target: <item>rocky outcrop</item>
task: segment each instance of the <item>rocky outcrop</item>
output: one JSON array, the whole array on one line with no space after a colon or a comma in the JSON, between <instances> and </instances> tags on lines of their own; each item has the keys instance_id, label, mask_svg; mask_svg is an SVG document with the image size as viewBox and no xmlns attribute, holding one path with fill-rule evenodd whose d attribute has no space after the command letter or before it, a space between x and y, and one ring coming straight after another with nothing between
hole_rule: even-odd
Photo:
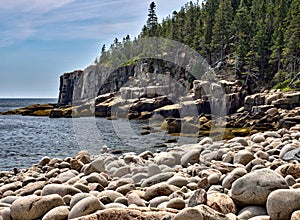
<instances>
[{"instance_id":1,"label":"rocky outcrop","mask_svg":"<svg viewBox=\"0 0 300 220\"><path fill-rule=\"evenodd\" d=\"M152 60L142 59L135 64L115 68L98 65L92 65L81 71L76 71L63 74L60 78L60 83L59 104L64 105L79 102L83 100L91 99L104 94L119 91L121 87L125 87L130 84L131 88L134 84L138 84L140 88L154 86L159 80L162 86L165 82L160 80L159 77L154 80L146 73L152 73L157 76L161 74L166 74L176 81L183 79L188 80L188 73L182 68L170 62L159 60ZM124 98L132 98L132 94L131 96L128 89L125 93L123 89L122 96ZM148 93L150 92L151 88L148 88ZM132 80L136 78L136 81Z\"/></svg>"}]
</instances>

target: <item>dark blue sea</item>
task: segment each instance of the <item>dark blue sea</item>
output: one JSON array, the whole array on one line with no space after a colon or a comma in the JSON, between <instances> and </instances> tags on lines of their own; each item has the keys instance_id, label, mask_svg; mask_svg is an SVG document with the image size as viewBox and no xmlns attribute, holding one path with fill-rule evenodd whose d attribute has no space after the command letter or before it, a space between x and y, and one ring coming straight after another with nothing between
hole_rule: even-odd
<instances>
[{"instance_id":1,"label":"dark blue sea","mask_svg":"<svg viewBox=\"0 0 300 220\"><path fill-rule=\"evenodd\" d=\"M12 115L0 115L0 171L6 170L26 168L37 162L44 156L63 158L76 155L81 150L88 150L91 154L96 155L102 152L107 148L111 150L121 150L124 152L141 152L147 150L156 151L161 149L162 144L171 139L176 139L180 142L183 138L172 137L160 130L158 126L160 122L154 121L137 121L133 120L129 121L127 119L109 120L102 118L88 117L90 118L78 118L74 119L66 118L51 119L47 117L39 117ZM27 106L34 104L55 103L57 99L0 99L0 112ZM144 131L141 127L149 125L156 131L147 135L140 135ZM184 138L183 143L193 143L195 140Z\"/></svg>"}]
</instances>

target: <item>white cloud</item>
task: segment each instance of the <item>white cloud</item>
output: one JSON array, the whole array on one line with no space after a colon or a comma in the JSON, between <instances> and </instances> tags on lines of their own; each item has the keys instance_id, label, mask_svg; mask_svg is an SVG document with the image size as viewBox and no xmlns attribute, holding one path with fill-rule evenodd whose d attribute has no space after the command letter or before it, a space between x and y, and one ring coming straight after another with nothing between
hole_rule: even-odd
<instances>
[{"instance_id":1,"label":"white cloud","mask_svg":"<svg viewBox=\"0 0 300 220\"><path fill-rule=\"evenodd\" d=\"M98 39L104 36L111 39L115 36L122 33L127 34L137 33L146 21L148 8L151 0L144 1L136 0L91 0L87 1L81 0L16 0L10 1L4 0L0 0L0 30L0 46L5 46L21 40L25 40L30 38L46 40L69 39L80 39L87 38ZM178 10L185 2L185 0L180 0L175 3L170 0L157 0L157 12L162 14L161 17L171 14L173 10Z\"/></svg>"}]
</instances>

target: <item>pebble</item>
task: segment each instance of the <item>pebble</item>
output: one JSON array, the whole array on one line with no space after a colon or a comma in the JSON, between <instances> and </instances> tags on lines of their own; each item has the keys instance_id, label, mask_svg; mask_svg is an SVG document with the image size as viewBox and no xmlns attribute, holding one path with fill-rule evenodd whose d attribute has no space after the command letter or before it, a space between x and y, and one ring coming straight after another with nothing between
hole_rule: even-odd
<instances>
[{"instance_id":1,"label":"pebble","mask_svg":"<svg viewBox=\"0 0 300 220\"><path fill-rule=\"evenodd\" d=\"M101 216L105 219L122 218L132 219L138 212L140 216L151 216L155 219L167 220L182 219L216 219L225 220L250 219L254 220L299 219L300 189L300 167L298 157L298 149L300 149L300 128L287 130L255 134L250 137L237 137L227 141L214 142L209 138L204 138L197 144L170 147L164 152L151 153L150 151L139 154L133 153L125 153L119 156L105 153L93 157L84 152L80 152L76 157L63 159L46 157L41 159L39 163L27 169L17 172L0 172L0 220L55 219L64 219L79 216L82 220L97 219Z\"/></svg>"}]
</instances>

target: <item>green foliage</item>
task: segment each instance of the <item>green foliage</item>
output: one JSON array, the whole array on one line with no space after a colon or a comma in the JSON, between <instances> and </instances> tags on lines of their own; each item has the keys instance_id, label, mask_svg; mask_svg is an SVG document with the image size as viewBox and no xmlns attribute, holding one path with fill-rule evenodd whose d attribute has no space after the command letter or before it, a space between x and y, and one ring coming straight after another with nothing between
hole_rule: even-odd
<instances>
[{"instance_id":1,"label":"green foliage","mask_svg":"<svg viewBox=\"0 0 300 220\"><path fill-rule=\"evenodd\" d=\"M139 40L148 37L156 37L165 38L177 41L189 46L201 54L213 68L221 60L235 65L227 65L227 68L231 68L238 78L245 82L249 87L272 86L272 83L280 84L279 76L281 72L287 73L289 79L300 71L300 0L205 0L197 3L189 2L182 7L179 11L175 11L164 19L160 25L157 21L156 9L156 5L153 1L149 6L147 23L144 26L139 36L132 41L128 34L121 42L116 38L110 48L103 47L100 56L98 63L102 64L121 65L131 65L136 61L136 57L141 57L141 54L150 54L156 51L155 45L151 47L143 45Z\"/></svg>"}]
</instances>

